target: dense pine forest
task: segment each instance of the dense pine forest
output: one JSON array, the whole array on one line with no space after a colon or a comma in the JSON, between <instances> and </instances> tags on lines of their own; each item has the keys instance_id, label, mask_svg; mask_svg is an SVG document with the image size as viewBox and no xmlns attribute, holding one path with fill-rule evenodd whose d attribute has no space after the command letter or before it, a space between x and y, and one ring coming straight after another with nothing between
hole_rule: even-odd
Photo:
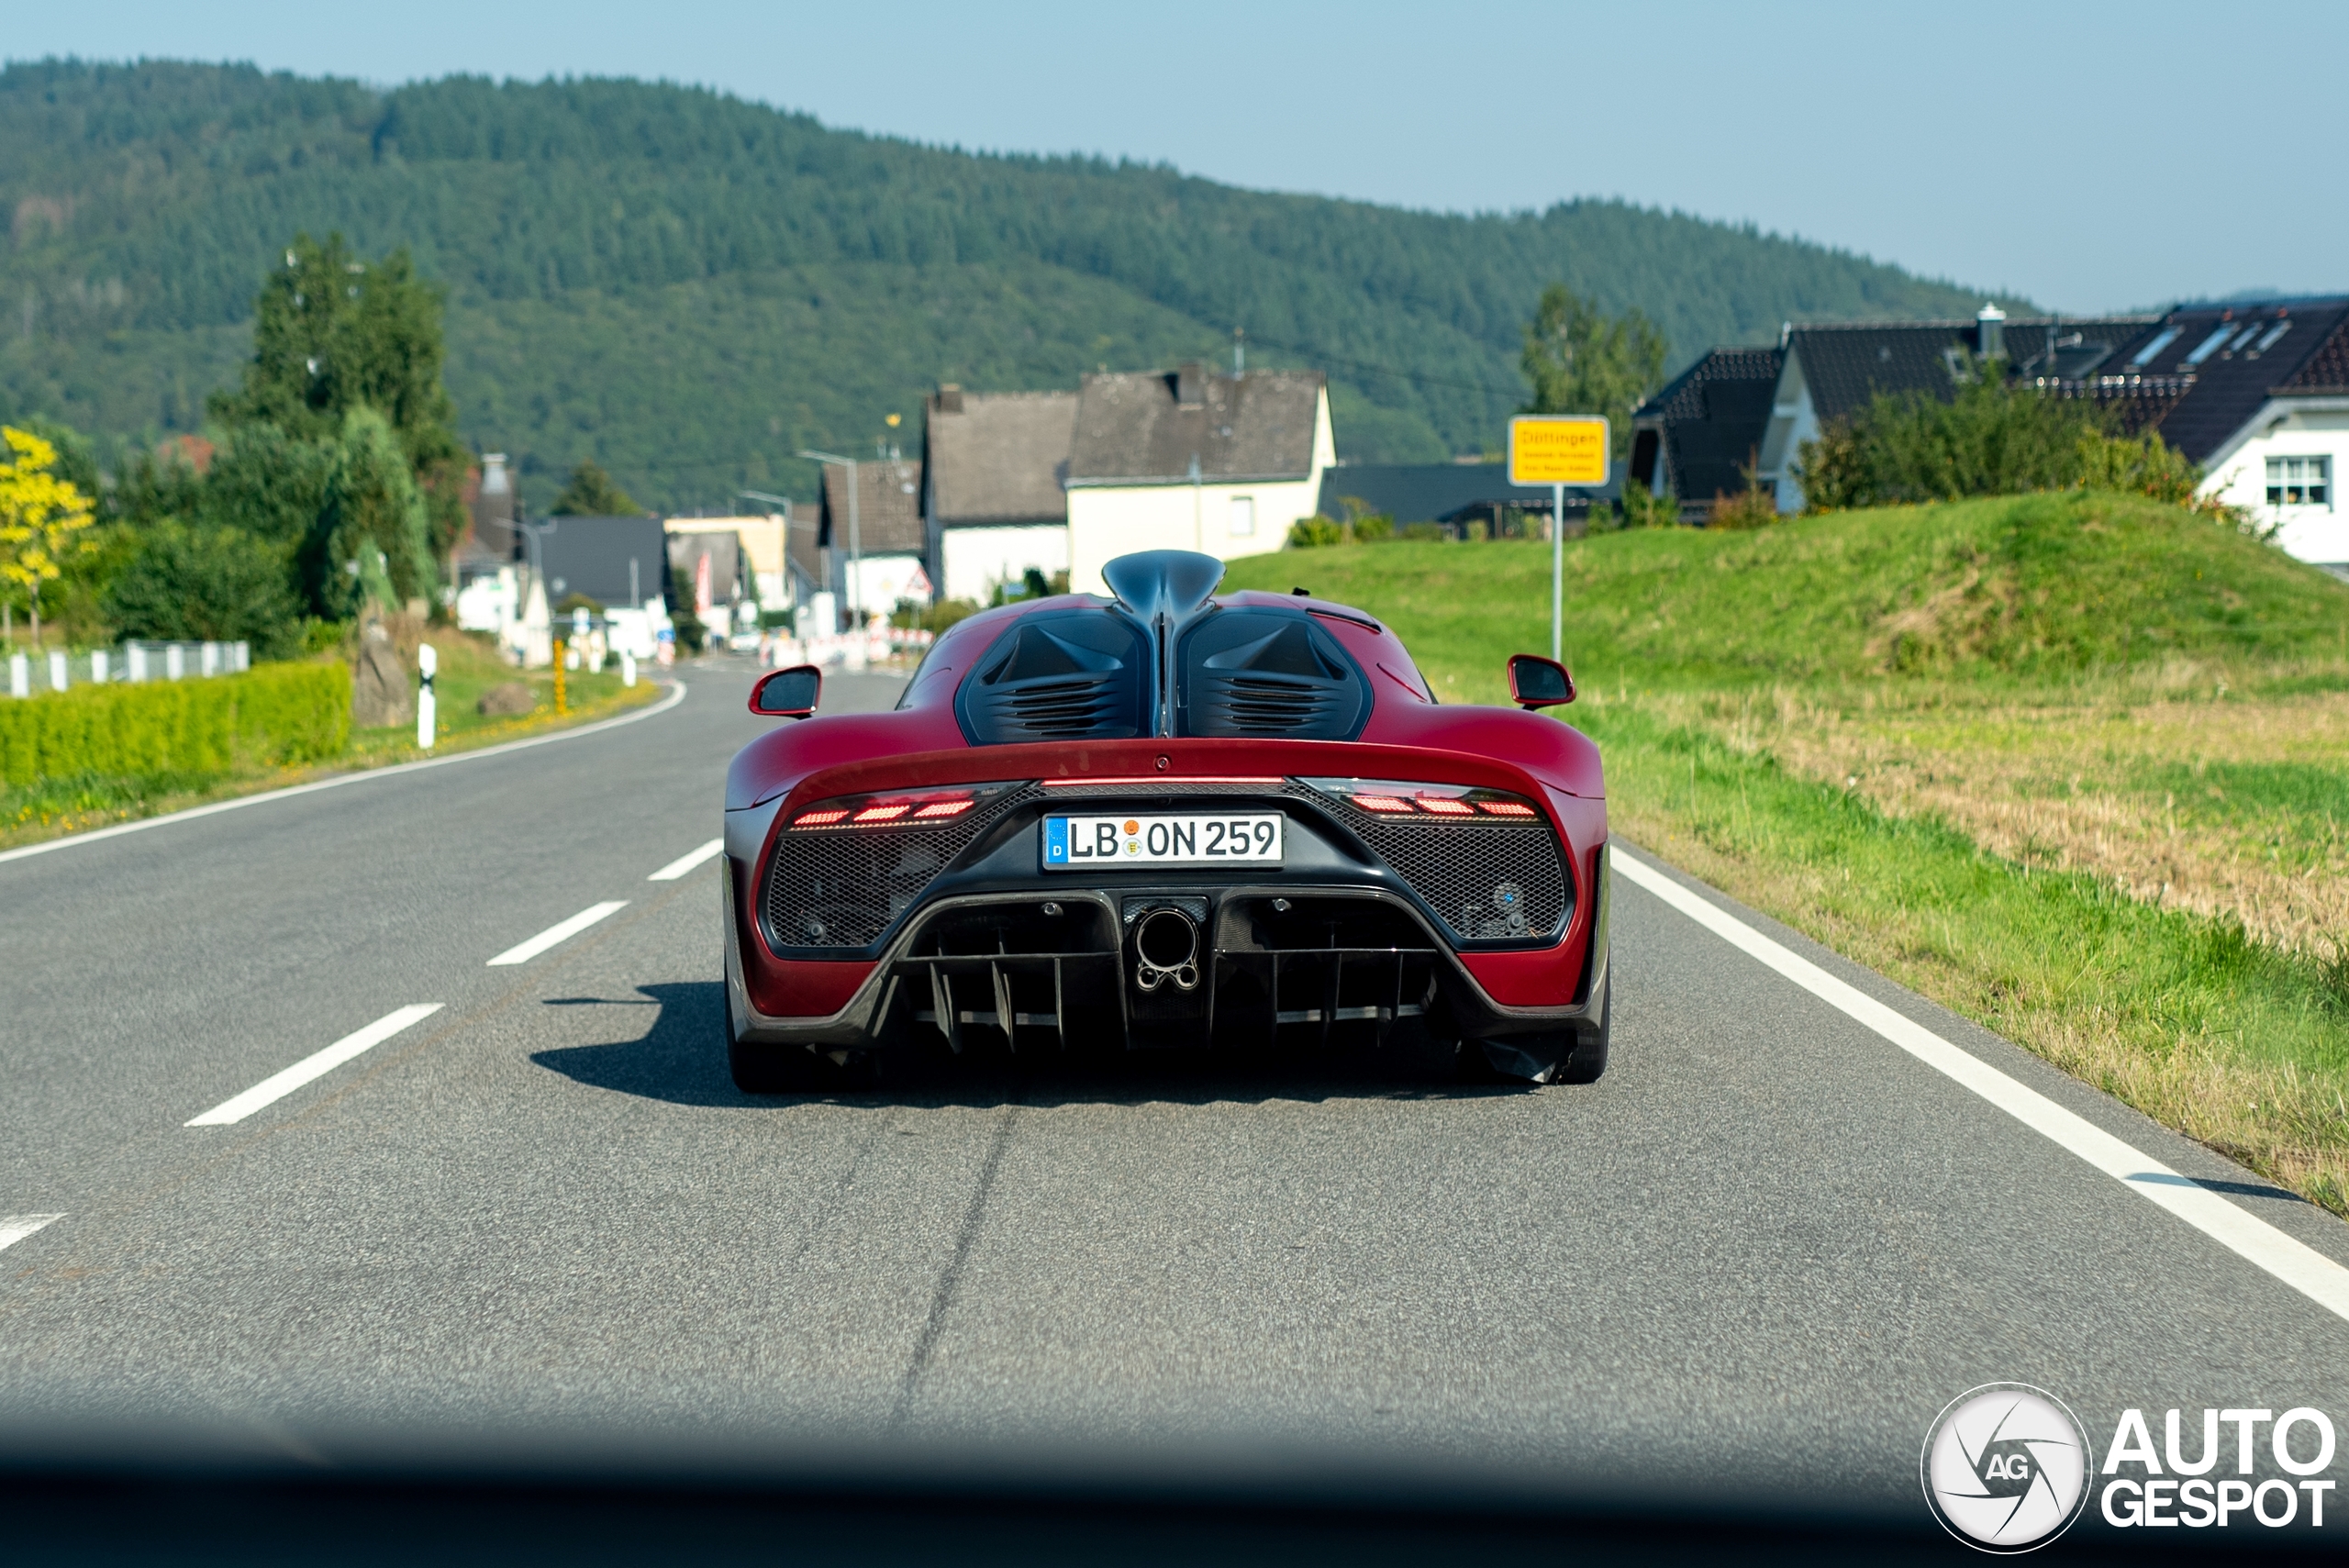
<instances>
[{"instance_id":1,"label":"dense pine forest","mask_svg":"<svg viewBox=\"0 0 2349 1568\"><path fill-rule=\"evenodd\" d=\"M892 411L917 426L919 395L938 380L993 388L1069 386L1081 371L1230 356L1233 328L1245 328L1251 365L1308 365L1331 373L1341 454L1358 461L1431 459L1490 445L1527 392L1517 367L1523 328L1544 284L1562 282L1609 310L1638 306L1664 328L1675 366L1714 342L1767 340L1782 320L1971 314L1979 296L1839 250L1613 201L1572 201L1539 213L1462 217L1240 190L1158 167L1076 158L980 156L827 128L811 118L691 88L605 80L505 83L461 77L388 90L231 66L44 62L0 71L0 188L14 241L0 258L0 417L44 415L125 443L203 427L207 394L232 383L250 349L255 292L295 235L339 233L371 260L402 248L446 295L450 385L463 439L518 458L528 498L543 506L574 461L592 456L648 506L723 508L738 488L811 492L799 448L868 449Z\"/></svg>"}]
</instances>

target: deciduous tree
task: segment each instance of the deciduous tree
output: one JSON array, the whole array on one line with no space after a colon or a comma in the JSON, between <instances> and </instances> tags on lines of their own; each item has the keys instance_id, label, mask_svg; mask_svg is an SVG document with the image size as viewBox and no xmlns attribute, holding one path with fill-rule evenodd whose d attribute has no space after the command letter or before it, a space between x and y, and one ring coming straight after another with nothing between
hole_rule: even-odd
<instances>
[{"instance_id":1,"label":"deciduous tree","mask_svg":"<svg viewBox=\"0 0 2349 1568\"><path fill-rule=\"evenodd\" d=\"M573 470L564 487L551 509L554 515L601 517L634 516L642 512L637 502L626 494L593 459L583 459Z\"/></svg>"},{"instance_id":2,"label":"deciduous tree","mask_svg":"<svg viewBox=\"0 0 2349 1568\"><path fill-rule=\"evenodd\" d=\"M1631 411L1662 384L1667 347L1663 332L1636 306L1611 317L1560 283L1544 289L1532 319L1526 325L1520 366L1534 393L1520 411L1529 414L1598 414L1609 418L1612 454L1619 462L1629 448Z\"/></svg>"},{"instance_id":3,"label":"deciduous tree","mask_svg":"<svg viewBox=\"0 0 2349 1568\"><path fill-rule=\"evenodd\" d=\"M59 462L58 448L39 436L13 427L0 427L0 441L5 441L6 462L0 462L0 582L26 593L35 648L40 647L40 593L42 585L60 577L64 561L87 550L87 541L76 537L95 521L91 498L56 472ZM14 595L0 594L0 639L13 632L6 619Z\"/></svg>"}]
</instances>

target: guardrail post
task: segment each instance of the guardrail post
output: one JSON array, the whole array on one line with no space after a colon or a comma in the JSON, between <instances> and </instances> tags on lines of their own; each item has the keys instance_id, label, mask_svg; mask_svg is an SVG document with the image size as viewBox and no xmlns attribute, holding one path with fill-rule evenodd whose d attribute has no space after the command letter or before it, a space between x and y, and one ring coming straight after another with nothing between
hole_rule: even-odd
<instances>
[{"instance_id":1,"label":"guardrail post","mask_svg":"<svg viewBox=\"0 0 2349 1568\"><path fill-rule=\"evenodd\" d=\"M49 651L47 662L50 686L52 691L61 692L68 689L70 675L68 653L61 649Z\"/></svg>"},{"instance_id":2,"label":"guardrail post","mask_svg":"<svg viewBox=\"0 0 2349 1568\"><path fill-rule=\"evenodd\" d=\"M31 695L29 659L22 652L11 652L9 659L10 695L15 698L28 698Z\"/></svg>"},{"instance_id":3,"label":"guardrail post","mask_svg":"<svg viewBox=\"0 0 2349 1568\"><path fill-rule=\"evenodd\" d=\"M109 681L111 659L107 651L98 650L90 653L91 677L93 684L103 684Z\"/></svg>"},{"instance_id":4,"label":"guardrail post","mask_svg":"<svg viewBox=\"0 0 2349 1568\"><path fill-rule=\"evenodd\" d=\"M132 640L126 648L126 673L128 680L132 683L145 683L150 677L149 651L143 644Z\"/></svg>"},{"instance_id":5,"label":"guardrail post","mask_svg":"<svg viewBox=\"0 0 2349 1568\"><path fill-rule=\"evenodd\" d=\"M176 681L183 679L185 673L184 648L179 643L168 643L164 649L164 673L166 680Z\"/></svg>"}]
</instances>

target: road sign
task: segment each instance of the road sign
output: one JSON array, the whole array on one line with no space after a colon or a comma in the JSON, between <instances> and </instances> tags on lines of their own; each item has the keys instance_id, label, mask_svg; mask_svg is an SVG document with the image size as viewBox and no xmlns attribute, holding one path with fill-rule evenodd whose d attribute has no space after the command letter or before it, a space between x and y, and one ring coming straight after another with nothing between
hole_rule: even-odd
<instances>
[{"instance_id":1,"label":"road sign","mask_svg":"<svg viewBox=\"0 0 2349 1568\"><path fill-rule=\"evenodd\" d=\"M1531 415L1512 418L1509 435L1509 480L1516 484L1604 485L1609 476L1609 422L1605 417Z\"/></svg>"},{"instance_id":2,"label":"road sign","mask_svg":"<svg viewBox=\"0 0 2349 1568\"><path fill-rule=\"evenodd\" d=\"M1564 488L1604 485L1609 477L1609 421L1601 416L1529 415L1513 417L1509 430L1509 479L1515 484L1547 484L1553 487L1552 522L1553 561L1553 659L1563 659L1563 562Z\"/></svg>"}]
</instances>

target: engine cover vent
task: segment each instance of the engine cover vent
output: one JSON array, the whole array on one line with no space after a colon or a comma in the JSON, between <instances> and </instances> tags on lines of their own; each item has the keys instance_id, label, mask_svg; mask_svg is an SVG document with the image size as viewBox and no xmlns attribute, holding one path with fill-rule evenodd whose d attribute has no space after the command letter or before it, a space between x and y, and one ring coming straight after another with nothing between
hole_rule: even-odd
<instances>
[{"instance_id":1,"label":"engine cover vent","mask_svg":"<svg viewBox=\"0 0 2349 1568\"><path fill-rule=\"evenodd\" d=\"M1141 631L1122 617L1098 609L1040 614L1023 618L996 644L957 695L957 717L967 740L974 745L1132 737L1148 733L1152 681L1149 647Z\"/></svg>"},{"instance_id":2,"label":"engine cover vent","mask_svg":"<svg viewBox=\"0 0 2349 1568\"><path fill-rule=\"evenodd\" d=\"M1180 733L1199 737L1350 740L1358 736L1371 710L1367 682L1353 660L1330 634L1303 612L1263 607L1226 608L1199 621L1181 639Z\"/></svg>"}]
</instances>

